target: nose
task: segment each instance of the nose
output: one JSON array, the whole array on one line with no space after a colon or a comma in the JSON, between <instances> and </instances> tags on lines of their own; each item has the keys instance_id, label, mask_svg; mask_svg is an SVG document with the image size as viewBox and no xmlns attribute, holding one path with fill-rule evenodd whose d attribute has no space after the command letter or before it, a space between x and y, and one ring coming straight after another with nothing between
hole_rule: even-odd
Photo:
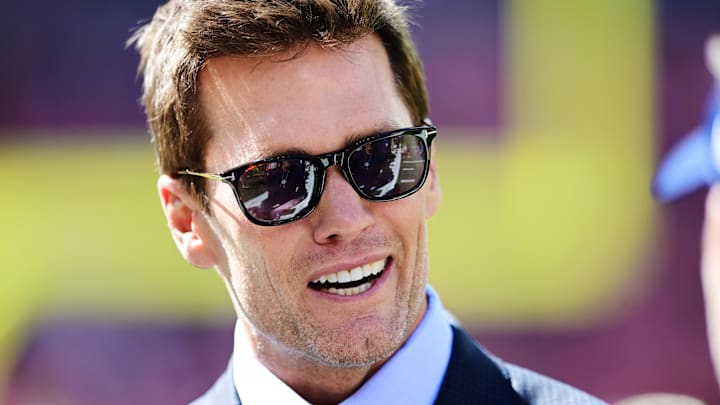
<instances>
[{"instance_id":1,"label":"nose","mask_svg":"<svg viewBox=\"0 0 720 405\"><path fill-rule=\"evenodd\" d=\"M338 167L333 167L327 170L324 189L320 201L313 214L314 226L313 235L316 242L320 244L325 244L340 241L351 241L374 223L374 217L368 208L372 202L362 199L348 182Z\"/></svg>"}]
</instances>

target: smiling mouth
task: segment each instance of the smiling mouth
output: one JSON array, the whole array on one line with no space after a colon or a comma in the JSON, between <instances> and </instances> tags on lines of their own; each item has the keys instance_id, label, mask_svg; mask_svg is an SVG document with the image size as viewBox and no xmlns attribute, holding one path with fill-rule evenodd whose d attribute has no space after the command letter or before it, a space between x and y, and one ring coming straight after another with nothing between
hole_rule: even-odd
<instances>
[{"instance_id":1,"label":"smiling mouth","mask_svg":"<svg viewBox=\"0 0 720 405\"><path fill-rule=\"evenodd\" d=\"M349 296L361 294L371 288L374 281L380 277L384 271L387 259L383 259L378 261L335 273L327 274L309 283L309 287L318 291L344 296Z\"/></svg>"}]
</instances>

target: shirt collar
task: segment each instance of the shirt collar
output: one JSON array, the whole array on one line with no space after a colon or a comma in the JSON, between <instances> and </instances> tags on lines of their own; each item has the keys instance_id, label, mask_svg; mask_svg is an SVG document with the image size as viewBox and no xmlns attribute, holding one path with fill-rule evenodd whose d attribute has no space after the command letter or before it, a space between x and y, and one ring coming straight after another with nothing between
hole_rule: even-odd
<instances>
[{"instance_id":1,"label":"shirt collar","mask_svg":"<svg viewBox=\"0 0 720 405\"><path fill-rule=\"evenodd\" d=\"M452 332L448 318L438 296L431 287L427 285L426 292L428 303L427 310L421 322L402 347L367 381L354 393L340 404L343 405L366 405L382 403L398 403L429 404L433 403L441 385L450 358L452 343ZM240 332L240 328L236 323L234 342L233 369L234 384L244 405L254 405L272 403L279 403L291 405L310 405L306 401L260 363L253 354L252 350ZM408 387L408 376L412 378L412 389L398 389L398 387Z\"/></svg>"}]
</instances>

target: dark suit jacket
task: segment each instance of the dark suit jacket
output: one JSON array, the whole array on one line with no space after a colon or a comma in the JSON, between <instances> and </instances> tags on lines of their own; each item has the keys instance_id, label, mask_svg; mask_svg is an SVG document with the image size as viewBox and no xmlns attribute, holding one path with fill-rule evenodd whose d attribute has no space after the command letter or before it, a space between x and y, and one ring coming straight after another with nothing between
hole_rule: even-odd
<instances>
[{"instance_id":1,"label":"dark suit jacket","mask_svg":"<svg viewBox=\"0 0 720 405\"><path fill-rule=\"evenodd\" d=\"M489 354L481 347L461 328L453 326L453 343L450 361L436 400L435 405L444 405L499 404L503 405L528 404L567 405L604 404L604 402L565 384L520 367L506 363ZM232 374L232 361L228 368L208 392L191 404L194 405L242 405L235 389Z\"/></svg>"}]
</instances>

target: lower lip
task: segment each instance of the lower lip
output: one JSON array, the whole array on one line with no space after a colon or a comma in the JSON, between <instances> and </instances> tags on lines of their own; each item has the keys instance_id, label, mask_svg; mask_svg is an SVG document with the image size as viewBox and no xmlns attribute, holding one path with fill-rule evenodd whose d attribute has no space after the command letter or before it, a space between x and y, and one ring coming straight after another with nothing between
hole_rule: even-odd
<instances>
[{"instance_id":1,"label":"lower lip","mask_svg":"<svg viewBox=\"0 0 720 405\"><path fill-rule=\"evenodd\" d=\"M339 302L346 302L360 299L364 299L374 294L381 289L381 288L387 281L389 275L393 267L393 259L388 258L384 269L380 277L374 280L369 288L365 291L356 295L346 296L340 295L318 290L308 287L312 294L325 299L330 299Z\"/></svg>"}]
</instances>

